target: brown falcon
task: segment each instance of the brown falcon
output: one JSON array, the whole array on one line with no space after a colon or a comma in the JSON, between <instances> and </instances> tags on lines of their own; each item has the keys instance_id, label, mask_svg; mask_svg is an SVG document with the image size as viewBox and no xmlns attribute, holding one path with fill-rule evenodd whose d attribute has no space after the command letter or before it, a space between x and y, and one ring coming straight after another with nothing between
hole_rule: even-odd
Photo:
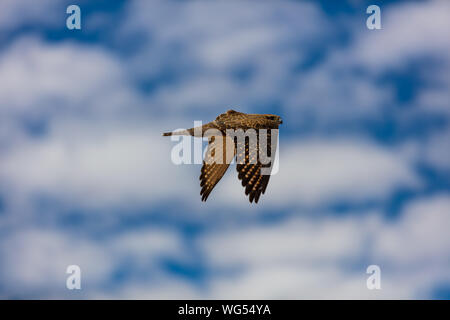
<instances>
[{"instance_id":1,"label":"brown falcon","mask_svg":"<svg viewBox=\"0 0 450 320\"><path fill-rule=\"evenodd\" d=\"M185 130L163 133L163 136L180 135L189 135L199 137L208 137L209 143L201 170L200 181L202 201L206 201L210 193L223 176L235 156L237 165L238 177L242 182L242 186L245 187L245 194L249 196L249 201L257 203L261 194L265 193L268 184L273 163L271 159L272 151L276 149L276 138L272 141L272 130L278 128L282 121L279 116L270 114L247 114L228 109L226 113L220 115L213 121L202 126ZM254 140L250 139L251 135L244 134L252 131L257 133ZM244 133L243 139L239 139L239 133ZM257 134L264 130L265 135Z\"/></svg>"}]
</instances>

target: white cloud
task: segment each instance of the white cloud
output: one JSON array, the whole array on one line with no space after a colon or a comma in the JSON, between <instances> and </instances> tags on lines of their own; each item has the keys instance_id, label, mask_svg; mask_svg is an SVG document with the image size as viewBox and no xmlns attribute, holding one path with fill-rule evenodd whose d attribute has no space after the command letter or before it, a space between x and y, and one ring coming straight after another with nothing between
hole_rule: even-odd
<instances>
[{"instance_id":1,"label":"white cloud","mask_svg":"<svg viewBox=\"0 0 450 320\"><path fill-rule=\"evenodd\" d=\"M364 217L353 216L333 220L328 217L325 221L316 219L312 217L300 219L289 219L276 225L260 226L250 226L246 228L244 233L242 229L230 230L224 230L220 233L210 236L206 239L202 239L201 245L207 253L212 265L219 268L227 268L238 265L249 267L267 266L273 264L291 268L299 263L313 265L322 263L335 263L347 261L362 254L365 247L364 241L353 241L356 239L363 240L372 224L376 226L378 222L375 218L371 220Z\"/></svg>"},{"instance_id":2,"label":"white cloud","mask_svg":"<svg viewBox=\"0 0 450 320\"><path fill-rule=\"evenodd\" d=\"M261 1L257 3L237 1L217 2L159 2L135 1L127 8L130 17L117 33L118 39L124 39L130 35L142 35L143 41L139 51L128 60L133 69L133 76L146 79L152 79L158 84L152 93L151 98L155 105L165 105L168 112L187 112L191 110L198 110L213 115L224 111L231 106L240 106L244 111L255 105L274 100L285 94L286 83L289 83L293 68L304 60L305 50L301 49L318 42L326 35L326 31L332 31L327 20L315 6L308 3L280 2ZM236 74L243 70L249 74L249 79L237 81ZM157 82L160 76L163 80L168 73L173 80Z\"/></svg>"},{"instance_id":3,"label":"white cloud","mask_svg":"<svg viewBox=\"0 0 450 320\"><path fill-rule=\"evenodd\" d=\"M153 203L173 198L176 194L185 192L186 183L193 181L190 175L189 166L175 166L170 160L172 142L161 137L161 130L136 124L106 125L99 123L59 122L56 128L52 128L49 134L40 138L28 138L10 149L7 153L1 156L0 175L4 184L8 186L13 197L15 193L28 195L30 197L37 195L49 196L78 206L107 207L126 204L136 206ZM169 172L177 178L168 179Z\"/></svg>"},{"instance_id":4,"label":"white cloud","mask_svg":"<svg viewBox=\"0 0 450 320\"><path fill-rule=\"evenodd\" d=\"M365 213L357 217L356 213L342 217L329 216L321 217L303 216L286 220L276 224L254 226L250 228L236 226L212 231L200 239L199 244L203 249L208 260L215 270L210 279L209 295L215 298L260 298L264 299L277 298L297 299L302 298L365 298L420 298L429 297L435 284L449 280L448 272L449 264L449 243L445 231L450 215L449 194L443 194L439 196L417 200L403 209L399 220L380 219L377 213ZM378 264L381 268L381 291L371 291L366 288L366 267L370 264Z\"/></svg>"},{"instance_id":5,"label":"white cloud","mask_svg":"<svg viewBox=\"0 0 450 320\"><path fill-rule=\"evenodd\" d=\"M215 231L201 239L200 244L212 266L219 271L211 277L209 293L213 298L258 299L297 299L376 298L381 296L379 292L369 291L366 287L367 276L363 267L352 269L347 266L356 264L364 255L373 230L377 230L382 222L375 214L366 214L360 217L353 215L341 218L304 216L300 218L291 218L277 224L230 230ZM403 291L395 293L403 295Z\"/></svg>"},{"instance_id":6,"label":"white cloud","mask_svg":"<svg viewBox=\"0 0 450 320\"><path fill-rule=\"evenodd\" d=\"M251 269L239 275L232 279L219 279L213 282L211 289L213 298L220 299L388 299L411 298L414 296L411 292L402 288L392 288L389 284L381 291L376 290L372 291L367 289L366 284L367 275L363 268L352 273L343 271L332 267L307 267L297 266L293 268L285 267L270 267Z\"/></svg>"},{"instance_id":7,"label":"white cloud","mask_svg":"<svg viewBox=\"0 0 450 320\"><path fill-rule=\"evenodd\" d=\"M57 289L65 289L67 275L66 270L69 265L79 265L82 270L82 278L85 283L94 286L98 285L107 274L111 273L113 265L111 257L107 255L103 249L77 237L69 236L57 231L51 230L25 229L3 238L1 247L2 259L1 275L3 284L9 288L11 294L19 294L24 296L36 290L44 290L48 288Z\"/></svg>"},{"instance_id":8,"label":"white cloud","mask_svg":"<svg viewBox=\"0 0 450 320\"><path fill-rule=\"evenodd\" d=\"M392 90L388 88L377 86L371 78L358 76L349 72L346 60L342 61L331 56L328 61L313 69L292 79L293 90L288 91L284 100L286 117L295 125L306 126L310 120L319 128L332 124L341 123L347 123L355 120L368 119L378 119L385 105L393 100Z\"/></svg>"},{"instance_id":9,"label":"white cloud","mask_svg":"<svg viewBox=\"0 0 450 320\"><path fill-rule=\"evenodd\" d=\"M38 2L31 0L2 0L0 4L0 27L1 31L10 31L26 25L52 26L59 22L60 22L65 26L66 9L61 1L60 3L50 0L41 0Z\"/></svg>"},{"instance_id":10,"label":"white cloud","mask_svg":"<svg viewBox=\"0 0 450 320\"><path fill-rule=\"evenodd\" d=\"M446 232L448 225L450 225L450 199L449 195L444 194L416 200L406 206L402 215L394 224L386 226L378 232L375 248L375 259L383 261L388 264L395 264L399 267L404 268L435 264L448 265L449 261L450 244L450 240Z\"/></svg>"},{"instance_id":11,"label":"white cloud","mask_svg":"<svg viewBox=\"0 0 450 320\"><path fill-rule=\"evenodd\" d=\"M206 297L202 294L202 290L195 286L190 282L180 279L172 277L166 277L162 276L156 281L151 283L133 282L128 283L122 287L106 292L100 290L96 292L90 292L88 297L92 299L117 299L148 300L146 299L154 300L177 299L201 299Z\"/></svg>"},{"instance_id":12,"label":"white cloud","mask_svg":"<svg viewBox=\"0 0 450 320\"><path fill-rule=\"evenodd\" d=\"M215 228L200 236L195 244L204 257L210 271L203 286L198 286L193 282L165 273L154 262L162 257L175 257L189 260L179 235L169 230L149 228L128 232L101 240L81 239L70 233L64 234L48 230L25 229L21 232L3 238L1 249L3 257L2 272L9 275L8 286L15 285L14 293L22 296L46 289L46 296L67 296L66 290L57 288L64 285L66 276L61 270L75 261L82 266L85 289L81 295L85 298L166 299L182 298L287 299L310 298L329 299L374 299L425 298L430 296L435 284L448 281L449 255L449 243L444 235L450 213L449 194L442 194L438 196L416 200L403 209L398 220L381 219L378 212L353 213L344 217L302 215L269 225L259 224L250 227L238 224ZM114 271L124 262L131 264L134 270L143 270L149 277L129 280L121 285L105 288L104 284ZM367 290L366 285L366 267L370 264L378 264L381 268L381 290Z\"/></svg>"},{"instance_id":13,"label":"white cloud","mask_svg":"<svg viewBox=\"0 0 450 320\"><path fill-rule=\"evenodd\" d=\"M121 65L118 60L100 48L85 47L69 43L55 44L47 44L34 37L25 37L18 40L5 50L0 57L0 113L3 118L19 116L24 118L39 119L44 119L58 115L77 116L84 112L84 116L101 113L103 116L134 108L138 102L139 97L126 82L126 78Z\"/></svg>"},{"instance_id":14,"label":"white cloud","mask_svg":"<svg viewBox=\"0 0 450 320\"><path fill-rule=\"evenodd\" d=\"M385 70L389 68L400 68L405 67L405 63L411 62L415 58L422 58L428 55L447 58L450 50L450 23L448 16L450 9L450 3L447 1L436 0L436 1L405 3L393 6L389 6L386 10L382 10L382 30L374 31L362 28L355 46L348 49L353 52L352 56L359 62L378 71Z\"/></svg>"},{"instance_id":15,"label":"white cloud","mask_svg":"<svg viewBox=\"0 0 450 320\"><path fill-rule=\"evenodd\" d=\"M66 270L69 265L78 265L81 270L81 283L82 289L81 296L88 297L105 286L120 266L126 263L136 270L146 274L146 281L157 283L161 271L157 264L160 259L166 257L176 257L181 260L183 256L183 246L179 235L172 231L161 228L157 229L145 227L139 231L127 232L112 237L108 236L103 239L94 239L69 232L62 232L49 229L26 228L9 235L3 235L0 250L2 256L1 269L2 284L7 289L10 296L29 297L36 297L36 292L40 292L48 297L70 297L73 292L66 289Z\"/></svg>"},{"instance_id":16,"label":"white cloud","mask_svg":"<svg viewBox=\"0 0 450 320\"><path fill-rule=\"evenodd\" d=\"M430 137L428 139L424 145L422 150L422 156L425 162L437 169L441 170L450 171L450 148L445 147L450 144L450 130L446 130L438 131Z\"/></svg>"},{"instance_id":17,"label":"white cloud","mask_svg":"<svg viewBox=\"0 0 450 320\"><path fill-rule=\"evenodd\" d=\"M398 103L395 96L395 88L388 83L382 85L377 77L393 70L404 72L410 70L411 65L419 65L416 61L426 61L439 66L430 68L423 74L415 72L415 77L428 84L416 89L417 98L411 103L413 107L420 107L422 112L431 113L448 113L448 94L450 86L448 79L450 62L448 58L450 50L450 26L448 16L450 9L448 1L434 1L396 4L382 7L382 30L368 30L360 20L349 19L352 37L348 45L334 48L327 53L323 62L305 73L300 73L290 79L295 89L284 93L285 113L295 124L308 124L311 120L318 128L331 124L342 124L363 119L382 120L383 112L393 112L386 108L395 108ZM404 113L412 110L403 110Z\"/></svg>"},{"instance_id":18,"label":"white cloud","mask_svg":"<svg viewBox=\"0 0 450 320\"><path fill-rule=\"evenodd\" d=\"M16 41L0 55L0 145L2 149L0 171L3 187L7 186L8 201L26 201L35 196L44 195L79 206L101 207L131 203L135 206L172 198L184 188L183 183L189 181L185 176L190 171L173 165L170 159L171 141L161 137L161 132L171 129L172 124L166 123L142 108L142 96L132 87L120 61L102 48L90 47L70 43L48 44L34 37L24 37ZM42 120L46 125L46 133L38 137L29 136L24 130L23 119ZM180 172L174 180L167 179L168 172Z\"/></svg>"},{"instance_id":19,"label":"white cloud","mask_svg":"<svg viewBox=\"0 0 450 320\"><path fill-rule=\"evenodd\" d=\"M274 176L274 189L273 198L280 202L285 201L289 198L297 198L300 203L313 204L319 204L330 200L345 199L352 201L358 201L383 199L390 194L397 188L402 186L411 187L418 187L419 180L407 159L403 159L395 150L390 150L369 142L337 140L320 140L316 141L308 141L280 151L280 155L284 157L280 162L280 177Z\"/></svg>"},{"instance_id":20,"label":"white cloud","mask_svg":"<svg viewBox=\"0 0 450 320\"><path fill-rule=\"evenodd\" d=\"M420 91L414 104L423 110L432 113L437 113L447 115L448 117L450 108L448 106L450 99L450 58L449 58L437 67L430 68L423 72L422 76L430 85L425 87ZM450 54L450 49L448 51Z\"/></svg>"},{"instance_id":21,"label":"white cloud","mask_svg":"<svg viewBox=\"0 0 450 320\"><path fill-rule=\"evenodd\" d=\"M122 234L116 237L109 244L113 250L127 256L140 262L139 264L146 266L154 264L156 262L148 258L152 256L167 257L172 257L176 256L179 260L185 260L189 259L182 250L182 241L180 235L174 231L169 231L162 228L143 228L140 230L136 230Z\"/></svg>"}]
</instances>

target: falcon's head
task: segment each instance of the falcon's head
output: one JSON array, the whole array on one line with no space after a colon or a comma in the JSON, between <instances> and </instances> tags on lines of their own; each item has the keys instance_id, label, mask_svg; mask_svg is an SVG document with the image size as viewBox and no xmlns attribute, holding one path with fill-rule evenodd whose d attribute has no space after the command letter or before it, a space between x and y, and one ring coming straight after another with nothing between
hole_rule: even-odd
<instances>
[{"instance_id":1,"label":"falcon's head","mask_svg":"<svg viewBox=\"0 0 450 320\"><path fill-rule=\"evenodd\" d=\"M266 114L264 116L268 122L274 126L277 126L283 123L283 122L280 116L275 115L271 114Z\"/></svg>"}]
</instances>

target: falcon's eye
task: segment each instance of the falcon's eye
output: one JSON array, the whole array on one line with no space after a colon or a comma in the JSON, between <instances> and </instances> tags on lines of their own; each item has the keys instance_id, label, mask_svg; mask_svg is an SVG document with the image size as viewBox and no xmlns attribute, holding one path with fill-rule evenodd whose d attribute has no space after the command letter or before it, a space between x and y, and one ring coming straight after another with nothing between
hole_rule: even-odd
<instances>
[{"instance_id":1,"label":"falcon's eye","mask_svg":"<svg viewBox=\"0 0 450 320\"><path fill-rule=\"evenodd\" d=\"M270 120L275 120L275 116L268 116L267 118Z\"/></svg>"}]
</instances>

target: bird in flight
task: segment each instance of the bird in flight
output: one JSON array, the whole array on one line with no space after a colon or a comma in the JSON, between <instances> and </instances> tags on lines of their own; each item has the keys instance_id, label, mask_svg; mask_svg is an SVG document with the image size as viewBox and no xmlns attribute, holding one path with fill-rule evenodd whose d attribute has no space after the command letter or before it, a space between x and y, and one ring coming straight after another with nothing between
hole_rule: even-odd
<instances>
[{"instance_id":1,"label":"bird in flight","mask_svg":"<svg viewBox=\"0 0 450 320\"><path fill-rule=\"evenodd\" d=\"M273 163L271 156L275 153L277 140L275 136L272 143L272 132L278 133L278 128L282 121L279 116L270 114L248 114L230 110L220 115L213 121L198 127L172 132L163 133L163 136L182 135L188 135L196 137L208 137L208 146L201 170L200 181L202 201L206 201L211 192L223 176L236 155L236 166L238 173L238 177L245 189L245 194L249 196L249 201L257 203L261 195L265 193L268 184ZM257 135L257 131L266 133Z\"/></svg>"}]
</instances>

